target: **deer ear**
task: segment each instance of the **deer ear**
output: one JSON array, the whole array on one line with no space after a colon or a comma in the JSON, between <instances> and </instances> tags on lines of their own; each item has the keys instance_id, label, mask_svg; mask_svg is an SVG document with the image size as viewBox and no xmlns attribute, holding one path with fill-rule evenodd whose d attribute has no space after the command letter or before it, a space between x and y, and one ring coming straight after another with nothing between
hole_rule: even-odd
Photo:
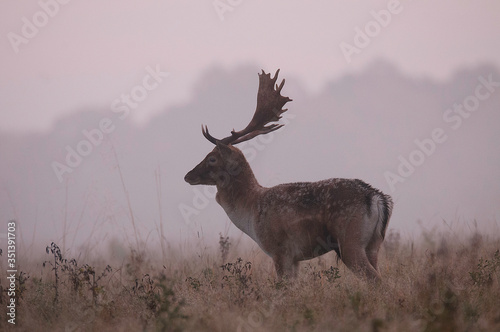
<instances>
[{"instance_id":1,"label":"deer ear","mask_svg":"<svg viewBox=\"0 0 500 332\"><path fill-rule=\"evenodd\" d=\"M229 156L231 153L232 152L229 146L225 144L220 142L221 141L217 141L216 145L220 152L223 157Z\"/></svg>"}]
</instances>

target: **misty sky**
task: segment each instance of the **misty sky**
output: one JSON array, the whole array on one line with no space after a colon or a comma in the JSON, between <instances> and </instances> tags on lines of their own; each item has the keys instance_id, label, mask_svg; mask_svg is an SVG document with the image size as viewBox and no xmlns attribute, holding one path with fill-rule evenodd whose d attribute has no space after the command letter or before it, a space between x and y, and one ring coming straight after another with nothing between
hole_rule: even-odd
<instances>
[{"instance_id":1,"label":"misty sky","mask_svg":"<svg viewBox=\"0 0 500 332\"><path fill-rule=\"evenodd\" d=\"M250 63L268 70L281 67L290 79L297 75L310 91L318 91L326 81L337 78L349 72L360 71L375 59L382 57L396 64L404 72L417 77L424 76L440 80L447 79L457 68L488 62L500 66L499 19L500 5L498 1L362 1L232 1L230 8L227 1L114 1L42 0L38 1L1 1L0 6L0 131L47 131L59 116L88 107L109 108L114 99L128 91L144 76L146 66L158 65L172 76L141 105L141 110L132 115L134 119L143 122L170 105L183 102L191 97L192 85L206 66L219 65L230 67ZM377 13L390 7L394 11L378 31L374 30L369 42L352 55L349 64L340 47L342 42L355 46L356 28L364 29L374 19L373 10ZM34 32L28 25L36 23L40 26Z\"/></svg>"},{"instance_id":2,"label":"misty sky","mask_svg":"<svg viewBox=\"0 0 500 332\"><path fill-rule=\"evenodd\" d=\"M251 163L263 184L323 179L330 177L359 177L394 196L397 208L390 226L413 232L418 219L434 224L444 219L470 221L476 217L495 222L499 212L498 201L500 177L497 145L499 92L481 103L482 116L459 116L446 113L453 103L466 101L480 82L483 95L495 90L483 81L493 74L496 83L500 66L500 1L469 1L309 1L129 1L38 0L40 1L0 1L0 137L15 142L0 141L0 151L9 157L0 161L0 217L6 220L19 216L33 232L38 221L38 231L61 224L66 187L54 174L50 162L64 160L65 146L76 146L84 129L95 128L95 119L83 111L95 111L127 124L117 131L71 175L74 217L84 210L87 197L92 196L98 206L114 202L122 210L125 205L115 169L111 170L103 156L116 148L137 207L148 233L158 225L151 213L156 213L156 196L153 173L162 170L164 178L166 226L176 237L182 226L178 207L193 200L193 188L184 183L183 176L212 148L202 137L198 126L208 122L215 135L246 124L232 122L238 100L254 108L258 67L272 72L281 67L281 76L286 78L285 94L294 99L290 112L296 118L285 134ZM395 190L384 176L386 170L397 174L401 156L408 158L416 150L415 139L426 140L438 126L449 138L436 154ZM188 235L203 233L203 226L217 236L228 220L212 198L209 208L198 215L197 228ZM147 95L129 108L125 121L118 120L126 103L123 96L129 95L143 85ZM118 220L111 228L130 226L114 210L105 214ZM86 228L75 222L71 231ZM238 113L238 122L251 116ZM171 139L175 132L183 140Z\"/></svg>"}]
</instances>

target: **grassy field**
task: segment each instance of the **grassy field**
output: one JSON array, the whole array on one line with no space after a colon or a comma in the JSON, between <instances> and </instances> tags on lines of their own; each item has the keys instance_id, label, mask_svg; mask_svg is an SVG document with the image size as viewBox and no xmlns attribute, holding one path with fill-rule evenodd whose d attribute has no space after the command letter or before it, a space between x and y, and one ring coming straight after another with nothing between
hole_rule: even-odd
<instances>
[{"instance_id":1,"label":"grassy field","mask_svg":"<svg viewBox=\"0 0 500 332\"><path fill-rule=\"evenodd\" d=\"M0 330L49 331L353 331L500 331L500 235L483 235L476 233L465 236L449 235L445 237L428 233L415 240L402 240L396 232L388 233L380 257L380 269L384 281L377 286L358 279L341 264L337 264L334 252L302 264L298 280L291 282L276 282L271 260L258 250L248 250L231 245L231 239L221 237L218 249L199 253L183 254L171 249L163 262L154 255L130 251L124 260L100 258L86 263L63 256L56 244L49 245L39 262L29 263L18 276L16 293L17 307L15 327L8 323L4 313L8 302L6 273L3 266L0 281L3 288L1 295L2 319L0 323Z\"/></svg>"}]
</instances>

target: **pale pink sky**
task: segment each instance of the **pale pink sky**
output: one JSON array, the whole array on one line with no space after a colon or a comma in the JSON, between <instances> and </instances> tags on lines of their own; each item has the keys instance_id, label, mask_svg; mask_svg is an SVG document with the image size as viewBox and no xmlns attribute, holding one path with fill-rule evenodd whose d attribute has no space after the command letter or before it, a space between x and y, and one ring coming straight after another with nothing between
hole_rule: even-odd
<instances>
[{"instance_id":1,"label":"pale pink sky","mask_svg":"<svg viewBox=\"0 0 500 332\"><path fill-rule=\"evenodd\" d=\"M147 66L158 66L171 74L155 93L151 93L134 117L139 121L146 121L154 114L189 97L192 85L207 66L216 64L229 67L250 63L271 71L279 67L287 71L287 77L296 77L305 82L311 91L318 90L326 81L363 68L373 60L381 57L393 62L404 72L418 77L425 76L440 80L447 79L457 68L487 62L500 66L500 2L493 0L465 1L447 0L438 2L427 0L401 1L398 14L392 14L391 21L374 36L369 44L347 62L339 47L342 42L353 44L356 26L362 29L373 19L371 12L386 9L390 1L318 1L310 2L294 0L268 1L241 1L220 18L211 1L95 1L73 0L54 8L55 0L34 1L0 1L0 131L48 130L59 116L88 107L108 109L112 101L142 81ZM39 30L26 44L19 44L17 53L8 38L9 32L22 36L23 19L33 22L34 16L43 19L42 8L43 3L56 12Z\"/></svg>"}]
</instances>

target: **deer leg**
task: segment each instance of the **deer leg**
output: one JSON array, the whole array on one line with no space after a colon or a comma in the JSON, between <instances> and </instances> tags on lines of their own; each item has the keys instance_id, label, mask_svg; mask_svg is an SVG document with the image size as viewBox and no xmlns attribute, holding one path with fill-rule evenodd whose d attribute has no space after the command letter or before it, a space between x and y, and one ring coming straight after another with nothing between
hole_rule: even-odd
<instances>
[{"instance_id":1,"label":"deer leg","mask_svg":"<svg viewBox=\"0 0 500 332\"><path fill-rule=\"evenodd\" d=\"M342 260L347 267L358 276L365 277L371 280L381 280L380 275L378 272L370 262L367 256L367 254L363 248L345 248L341 251L342 253Z\"/></svg>"},{"instance_id":2,"label":"deer leg","mask_svg":"<svg viewBox=\"0 0 500 332\"><path fill-rule=\"evenodd\" d=\"M277 275L280 280L284 278L294 278L297 276L298 268L298 261L294 261L293 259L289 258L288 258L284 255L276 255L273 259L273 260L277 274Z\"/></svg>"},{"instance_id":3,"label":"deer leg","mask_svg":"<svg viewBox=\"0 0 500 332\"><path fill-rule=\"evenodd\" d=\"M358 214L346 219L345 226L341 231L338 241L341 259L346 266L354 273L358 276L373 280L380 280L380 275L377 270L373 265L368 257L367 248L374 249L369 246L373 241L373 230L364 214ZM370 258L374 257L370 249ZM375 260L372 261L376 264Z\"/></svg>"},{"instance_id":4,"label":"deer leg","mask_svg":"<svg viewBox=\"0 0 500 332\"><path fill-rule=\"evenodd\" d=\"M374 268L374 269L378 271L378 253L383 240L379 239L375 234L374 236L368 245L365 250L368 260L370 263Z\"/></svg>"},{"instance_id":5,"label":"deer leg","mask_svg":"<svg viewBox=\"0 0 500 332\"><path fill-rule=\"evenodd\" d=\"M298 267L299 263L298 261L293 261L292 264L292 272L291 277L295 279L296 279L298 275L299 265Z\"/></svg>"}]
</instances>

